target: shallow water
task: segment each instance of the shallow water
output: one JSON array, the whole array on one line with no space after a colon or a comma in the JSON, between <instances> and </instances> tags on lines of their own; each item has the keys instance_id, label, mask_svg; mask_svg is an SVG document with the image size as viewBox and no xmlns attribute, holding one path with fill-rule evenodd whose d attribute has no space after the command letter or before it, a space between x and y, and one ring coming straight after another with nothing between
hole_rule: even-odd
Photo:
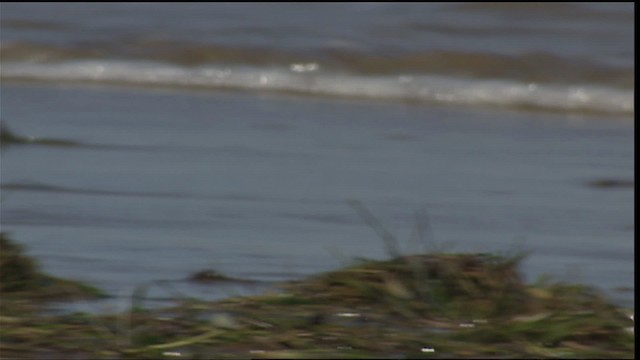
<instances>
[{"instance_id":1,"label":"shallow water","mask_svg":"<svg viewBox=\"0 0 640 360\"><path fill-rule=\"evenodd\" d=\"M216 298L258 291L272 283L339 267L352 256L386 258L384 243L346 201L359 200L398 237L404 253L439 250L497 252L532 251L523 268L529 281L546 272L558 279L583 282L600 287L625 306L633 306L633 292L615 292L612 288L634 286L634 188L599 188L588 185L597 179L634 180L633 13L626 4L420 4L326 4L322 5L188 4L81 4L65 5L2 3L0 118L18 135L77 141L80 146L15 145L1 149L1 224L54 274L89 281L126 301L136 286L167 279L178 292ZM264 281L260 287L187 285L185 277L210 266L236 277ZM174 291L154 285L152 299L167 298ZM421 238L415 234L417 222L427 229Z\"/></svg>"},{"instance_id":2,"label":"shallow water","mask_svg":"<svg viewBox=\"0 0 640 360\"><path fill-rule=\"evenodd\" d=\"M529 277L548 272L560 278L578 275L581 281L606 287L633 286L633 189L596 189L586 184L595 178L633 178L633 127L627 120L582 118L558 119L546 114L465 110L362 102L338 102L291 97L275 97L238 93L193 93L118 89L3 85L3 117L22 120L14 123L16 132L54 138L64 138L107 147L13 146L2 150L2 225L44 262L46 268L58 274L90 281L114 293L154 280L178 280L206 267L215 267L234 276L268 281L293 278L341 266L341 257L385 257L384 244L345 201L358 199L399 237L406 252L421 251L416 241L410 241L416 210L425 210L432 241L440 244L450 242L456 251L497 251L530 250L534 253L526 263ZM440 248L427 243L427 250Z\"/></svg>"}]
</instances>

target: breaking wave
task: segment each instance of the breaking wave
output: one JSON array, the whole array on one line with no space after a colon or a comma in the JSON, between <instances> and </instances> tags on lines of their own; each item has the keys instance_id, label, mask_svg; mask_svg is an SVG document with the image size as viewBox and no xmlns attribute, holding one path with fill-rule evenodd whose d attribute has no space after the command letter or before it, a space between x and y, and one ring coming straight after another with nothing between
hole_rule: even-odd
<instances>
[{"instance_id":1,"label":"breaking wave","mask_svg":"<svg viewBox=\"0 0 640 360\"><path fill-rule=\"evenodd\" d=\"M633 91L600 86L525 83L511 80L492 80L432 75L365 75L319 71L317 63L293 64L288 68L263 68L244 66L206 66L190 67L142 61L86 61L55 63L4 63L0 69L1 79L8 80L90 83L158 87L177 87L191 89L231 89L351 98L379 99L412 102L441 103L456 105L487 106L540 109L550 111L607 113L625 115L634 115Z\"/></svg>"}]
</instances>

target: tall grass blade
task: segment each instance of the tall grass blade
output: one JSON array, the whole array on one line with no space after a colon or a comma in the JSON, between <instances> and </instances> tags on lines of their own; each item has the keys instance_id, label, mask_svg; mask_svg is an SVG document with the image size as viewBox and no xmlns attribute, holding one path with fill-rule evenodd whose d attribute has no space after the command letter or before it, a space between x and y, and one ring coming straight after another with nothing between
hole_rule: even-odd
<instances>
[{"instance_id":1,"label":"tall grass blade","mask_svg":"<svg viewBox=\"0 0 640 360\"><path fill-rule=\"evenodd\" d=\"M393 258L399 257L401 255L398 241L396 237L388 231L384 225L358 200L351 199L346 202L352 207L365 222L370 227L371 227L384 242L386 248L386 252Z\"/></svg>"}]
</instances>

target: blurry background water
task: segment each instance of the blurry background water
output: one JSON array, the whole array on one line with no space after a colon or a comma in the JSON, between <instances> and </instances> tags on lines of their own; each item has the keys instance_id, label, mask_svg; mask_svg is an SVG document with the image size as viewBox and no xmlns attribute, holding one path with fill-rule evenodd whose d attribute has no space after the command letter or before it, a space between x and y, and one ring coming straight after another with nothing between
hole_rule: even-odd
<instances>
[{"instance_id":1,"label":"blurry background water","mask_svg":"<svg viewBox=\"0 0 640 360\"><path fill-rule=\"evenodd\" d=\"M624 305L633 306L633 293L613 290L634 287L634 188L594 188L588 183L602 179L634 181L634 6L630 3L327 3L323 4L175 3L1 3L0 8L0 117L14 132L30 136L73 140L84 144L76 147L28 146L3 147L1 161L1 224L54 274L89 281L115 295L128 296L135 286L158 280L180 280L203 268L213 267L236 277L268 281L287 280L342 266L344 260L355 256L385 258L384 245L345 200L358 199L397 235L406 254L425 250L415 236L416 222L428 225L427 250L501 252L532 251L523 268L529 281L542 274L598 286ZM237 285L204 287L175 282L183 293L216 298L256 291Z\"/></svg>"}]
</instances>

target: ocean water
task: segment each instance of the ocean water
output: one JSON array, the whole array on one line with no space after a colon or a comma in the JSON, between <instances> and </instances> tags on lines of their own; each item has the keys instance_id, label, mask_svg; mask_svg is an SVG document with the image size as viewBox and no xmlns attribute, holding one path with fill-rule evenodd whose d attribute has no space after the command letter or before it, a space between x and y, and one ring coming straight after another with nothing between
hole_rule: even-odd
<instances>
[{"instance_id":1,"label":"ocean water","mask_svg":"<svg viewBox=\"0 0 640 360\"><path fill-rule=\"evenodd\" d=\"M478 106L533 108L554 111L598 112L629 116L633 114L634 62L634 10L632 4L480 4L387 4L383 3L303 4L4 4L2 11L2 77L7 80L19 80L110 84L197 89L235 89L264 92L283 92L306 95Z\"/></svg>"},{"instance_id":2,"label":"ocean water","mask_svg":"<svg viewBox=\"0 0 640 360\"><path fill-rule=\"evenodd\" d=\"M272 4L224 3L132 3L38 4L4 3L0 6L0 116L4 125L21 135L77 141L79 146L15 145L1 149L1 227L29 248L50 272L91 282L124 299L137 286L168 279L179 292L217 298L258 291L263 287L190 285L183 280L190 274L210 266L237 277L269 282L297 278L342 266L351 257L386 258L384 244L348 203L357 199L397 236L404 253L440 250L498 252L530 251L522 269L530 281L542 274L598 286L627 307L633 305L633 293L613 290L634 287L634 188L598 188L589 185L597 180L634 180L634 5L627 3L448 3L404 4L382 3ZM172 293L157 286L156 299ZM428 230L418 237L417 223Z\"/></svg>"}]
</instances>

